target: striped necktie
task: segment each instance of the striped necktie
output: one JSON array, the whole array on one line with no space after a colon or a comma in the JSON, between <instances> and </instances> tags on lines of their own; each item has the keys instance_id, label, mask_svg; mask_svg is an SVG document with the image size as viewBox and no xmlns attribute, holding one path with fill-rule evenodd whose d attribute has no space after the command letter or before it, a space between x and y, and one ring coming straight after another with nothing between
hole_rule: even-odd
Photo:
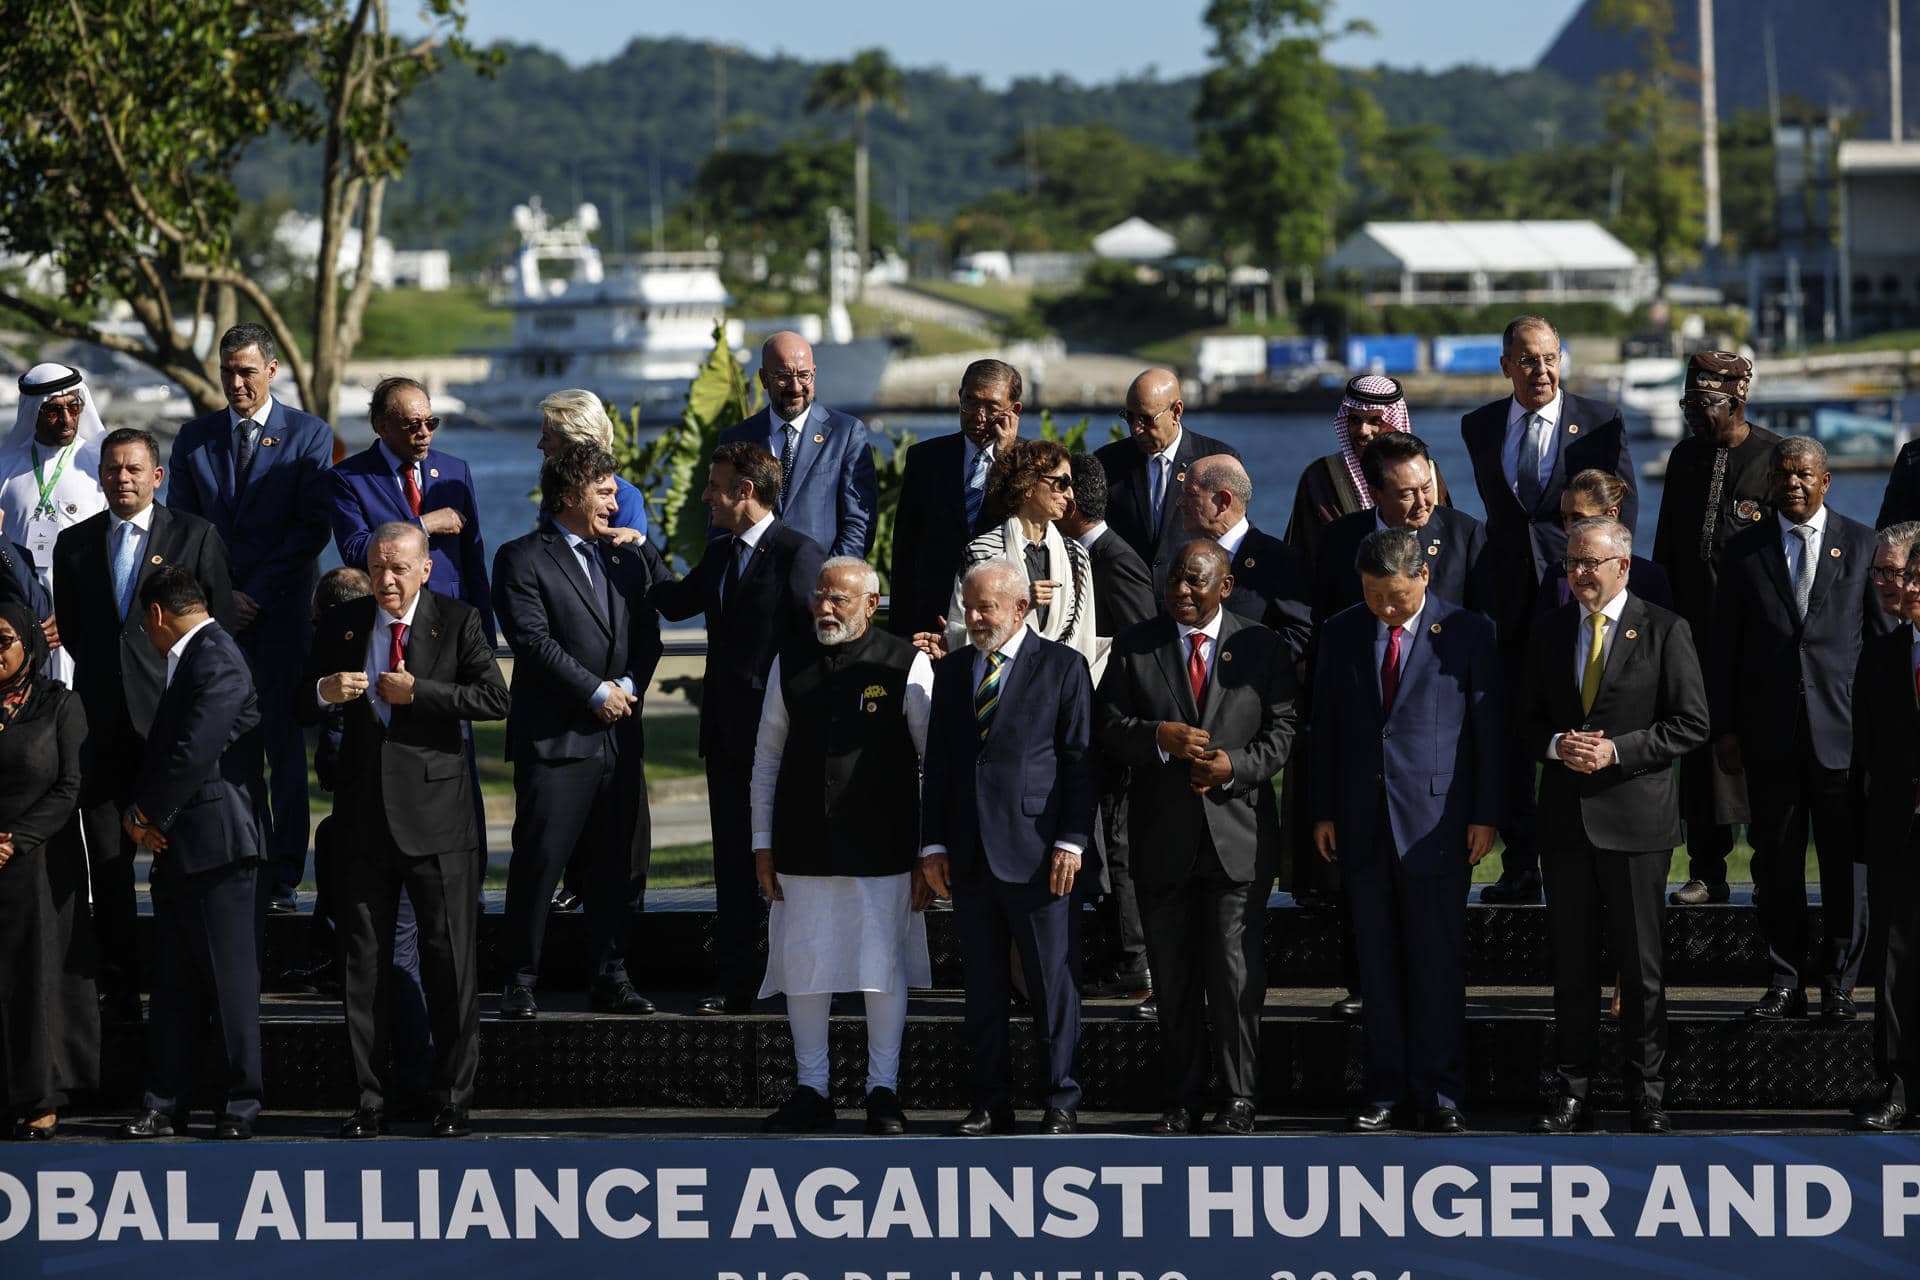
<instances>
[{"instance_id":1,"label":"striped necktie","mask_svg":"<svg viewBox=\"0 0 1920 1280\"><path fill-rule=\"evenodd\" d=\"M979 737L984 740L988 733L996 711L1000 693L1003 670L1006 660L1003 654L997 651L986 656L987 669L975 691L974 708Z\"/></svg>"}]
</instances>

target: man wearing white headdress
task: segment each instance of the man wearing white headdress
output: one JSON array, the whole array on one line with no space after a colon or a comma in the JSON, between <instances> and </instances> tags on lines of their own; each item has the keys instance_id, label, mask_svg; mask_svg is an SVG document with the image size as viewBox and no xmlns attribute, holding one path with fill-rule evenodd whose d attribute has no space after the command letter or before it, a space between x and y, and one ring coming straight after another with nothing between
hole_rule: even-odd
<instances>
[{"instance_id":1,"label":"man wearing white headdress","mask_svg":"<svg viewBox=\"0 0 1920 1280\"><path fill-rule=\"evenodd\" d=\"M100 446L106 431L81 371L59 364L42 362L19 379L20 398L14 427L0 448L0 534L31 552L41 585L51 597L53 545L60 532L106 509L105 497L98 478ZM48 637L52 649L53 675L70 686L74 664L58 640L57 620L49 620Z\"/></svg>"}]
</instances>

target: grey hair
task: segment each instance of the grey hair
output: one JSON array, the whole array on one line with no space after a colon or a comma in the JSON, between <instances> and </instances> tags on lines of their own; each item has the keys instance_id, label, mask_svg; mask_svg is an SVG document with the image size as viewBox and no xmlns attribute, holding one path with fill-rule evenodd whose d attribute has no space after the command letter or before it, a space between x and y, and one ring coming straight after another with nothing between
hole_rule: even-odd
<instances>
[{"instance_id":1,"label":"grey hair","mask_svg":"<svg viewBox=\"0 0 1920 1280\"><path fill-rule=\"evenodd\" d=\"M1249 508L1253 494L1251 480L1243 465L1229 454L1216 454L1198 460L1191 468L1191 480L1204 492L1225 491L1232 497L1238 509L1244 512Z\"/></svg>"},{"instance_id":2,"label":"grey hair","mask_svg":"<svg viewBox=\"0 0 1920 1280\"><path fill-rule=\"evenodd\" d=\"M571 388L551 393L540 401L538 406L544 422L551 422L565 439L573 443L591 445L612 451L613 426L599 395L583 389Z\"/></svg>"},{"instance_id":3,"label":"grey hair","mask_svg":"<svg viewBox=\"0 0 1920 1280\"><path fill-rule=\"evenodd\" d=\"M1617 555L1632 556L1632 533L1623 523L1610 517L1597 516L1578 519L1568 529L1568 542L1570 546L1574 538L1584 534L1607 538L1613 545Z\"/></svg>"},{"instance_id":4,"label":"grey hair","mask_svg":"<svg viewBox=\"0 0 1920 1280\"><path fill-rule=\"evenodd\" d=\"M861 589L865 594L876 595L880 593L880 584L877 572L871 564L859 557L843 555L829 558L822 565L819 578L824 579L830 572L853 571L860 575Z\"/></svg>"},{"instance_id":5,"label":"grey hair","mask_svg":"<svg viewBox=\"0 0 1920 1280\"><path fill-rule=\"evenodd\" d=\"M1502 356L1509 355L1522 332L1537 329L1543 329L1552 334L1557 342L1561 338L1557 328L1550 320L1543 316L1532 314L1523 314L1512 319L1505 327L1502 337Z\"/></svg>"},{"instance_id":6,"label":"grey hair","mask_svg":"<svg viewBox=\"0 0 1920 1280\"><path fill-rule=\"evenodd\" d=\"M1817 463L1823 472L1829 470L1827 449L1812 436L1790 435L1779 440L1772 450L1772 461L1776 465L1782 462L1793 462L1809 459Z\"/></svg>"},{"instance_id":7,"label":"grey hair","mask_svg":"<svg viewBox=\"0 0 1920 1280\"><path fill-rule=\"evenodd\" d=\"M1920 521L1908 521L1895 524L1878 531L1876 540L1881 547L1897 548L1910 553L1916 543L1920 543Z\"/></svg>"},{"instance_id":8,"label":"grey hair","mask_svg":"<svg viewBox=\"0 0 1920 1280\"><path fill-rule=\"evenodd\" d=\"M368 547L400 542L413 542L422 555L430 554L430 543L427 534L421 526L409 522L391 521L376 526L368 537Z\"/></svg>"},{"instance_id":9,"label":"grey hair","mask_svg":"<svg viewBox=\"0 0 1920 1280\"><path fill-rule=\"evenodd\" d=\"M978 579L991 579L986 585L1023 598L1028 594L1029 580L1023 567L1015 562L1001 559L989 559L974 565L964 571L961 582L963 589Z\"/></svg>"},{"instance_id":10,"label":"grey hair","mask_svg":"<svg viewBox=\"0 0 1920 1280\"><path fill-rule=\"evenodd\" d=\"M1356 552L1353 566L1362 576L1379 577L1397 576L1415 578L1427 566L1418 535L1412 530L1391 528L1376 530L1364 537Z\"/></svg>"}]
</instances>

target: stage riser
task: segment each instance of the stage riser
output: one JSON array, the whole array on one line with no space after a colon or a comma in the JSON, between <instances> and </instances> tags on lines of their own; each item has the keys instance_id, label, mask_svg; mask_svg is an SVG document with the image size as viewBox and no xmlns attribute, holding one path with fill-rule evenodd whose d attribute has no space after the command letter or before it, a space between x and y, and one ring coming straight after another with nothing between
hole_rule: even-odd
<instances>
[{"instance_id":1,"label":"stage riser","mask_svg":"<svg viewBox=\"0 0 1920 1280\"><path fill-rule=\"evenodd\" d=\"M485 1108L771 1108L786 1097L792 1085L792 1045L786 1023L780 1018L574 1018L508 1024L483 1021L476 1105ZM1771 1025L1688 1017L1670 1024L1667 1104L1680 1109L1841 1108L1872 1089L1870 1019L1842 1025ZM1330 1021L1270 1017L1263 1021L1260 1104L1267 1111L1337 1107L1351 1101L1361 1086L1362 1036L1358 1028ZM271 1019L262 1026L267 1106L351 1109L356 1100L343 1023L333 1018ZM1538 1101L1552 1060L1552 1023L1537 1017L1483 1017L1468 1021L1468 1101L1470 1106L1525 1109ZM1089 1110L1156 1111L1163 1105L1156 1025L1104 1017L1083 1023L1080 1077ZM961 1108L972 1104L971 1051L958 1018L913 1018L903 1049L901 1094L911 1108ZM139 1031L116 1027L107 1038L103 1103L130 1107L138 1104L143 1043ZM833 1078L838 1102L858 1108L865 1072L864 1024L857 1018L835 1018L832 1031ZM1014 1021L1015 1095L1024 1102L1035 1070L1029 1022ZM1620 1103L1616 1065L1595 1079L1594 1099L1605 1106ZM1614 1027L1602 1029L1602 1064L1617 1064Z\"/></svg>"},{"instance_id":2,"label":"stage riser","mask_svg":"<svg viewBox=\"0 0 1920 1280\"><path fill-rule=\"evenodd\" d=\"M1764 986L1768 966L1754 907L1744 906L1669 909L1666 922L1666 979L1675 986ZM1483 986L1545 985L1549 980L1546 912L1541 907L1474 907L1467 909L1468 982ZM631 952L630 972L642 991L707 991L716 982L712 912L668 911L645 915ZM1337 918L1331 912L1276 907L1269 911L1266 944L1270 987L1342 985ZM542 984L558 989L583 989L592 970L584 918L577 912L556 914L550 921L542 967ZM310 963L310 919L303 916L271 916L266 923L266 972L270 991L275 976ZM927 919L936 986L960 986L963 979L951 913L934 911ZM481 918L480 947L482 989L498 989L504 976L501 942L505 919L496 912ZM1084 915L1084 948L1089 972L1103 972L1111 948L1107 930L1093 912ZM1820 908L1809 907L1811 936L1820 937ZM142 946L150 946L152 918L141 916ZM1861 983L1872 986L1876 965L1871 964Z\"/></svg>"}]
</instances>

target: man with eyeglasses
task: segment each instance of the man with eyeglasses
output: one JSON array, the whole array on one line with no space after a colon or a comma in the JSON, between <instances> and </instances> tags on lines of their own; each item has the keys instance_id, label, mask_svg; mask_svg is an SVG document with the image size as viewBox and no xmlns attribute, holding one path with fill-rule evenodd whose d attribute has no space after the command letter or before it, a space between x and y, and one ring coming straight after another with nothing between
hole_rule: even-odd
<instances>
[{"instance_id":1,"label":"man with eyeglasses","mask_svg":"<svg viewBox=\"0 0 1920 1280\"><path fill-rule=\"evenodd\" d=\"M786 526L800 532L833 555L864 557L872 544L877 503L877 482L868 429L860 419L815 403L816 369L813 348L800 334L784 330L768 338L762 348L758 378L768 398L765 408L720 433L718 444L749 442L765 447L780 464L782 485L775 513Z\"/></svg>"},{"instance_id":2,"label":"man with eyeglasses","mask_svg":"<svg viewBox=\"0 0 1920 1280\"><path fill-rule=\"evenodd\" d=\"M915 443L906 452L889 566L889 631L903 637L945 630L952 583L961 568L967 543L984 530L987 477L994 463L1019 436L1023 383L1017 368L990 357L972 362L964 371L958 391L960 432Z\"/></svg>"},{"instance_id":3,"label":"man with eyeglasses","mask_svg":"<svg viewBox=\"0 0 1920 1280\"><path fill-rule=\"evenodd\" d=\"M1689 621L1698 652L1718 652L1712 637L1712 620L1728 543L1735 535L1766 520L1773 512L1771 453L1780 436L1745 420L1744 411L1752 380L1752 363L1733 352L1702 351L1688 357L1681 407L1690 432L1669 454L1651 558L1667 572L1679 613ZM1687 884L1669 896L1674 906L1727 902L1726 860L1733 847L1733 823L1745 820L1747 801L1744 779L1719 770L1710 746L1695 753L1682 764L1682 799L1687 828L1689 871Z\"/></svg>"},{"instance_id":4,"label":"man with eyeglasses","mask_svg":"<svg viewBox=\"0 0 1920 1280\"><path fill-rule=\"evenodd\" d=\"M1189 467L1198 459L1214 455L1240 456L1234 446L1183 428L1184 403L1178 378L1170 369L1151 368L1138 375L1130 386L1121 416L1130 438L1105 445L1095 453L1107 473L1109 492L1108 522L1145 562L1157 585L1164 584L1176 553L1189 537L1178 513Z\"/></svg>"},{"instance_id":5,"label":"man with eyeglasses","mask_svg":"<svg viewBox=\"0 0 1920 1280\"><path fill-rule=\"evenodd\" d=\"M328 504L334 539L343 564L366 569L368 535L384 522L414 524L428 534L436 591L463 601L478 611L485 636L491 641L497 634L475 492L467 463L431 446L441 420L433 415L426 387L411 378L391 377L379 381L372 393L368 412L377 440L365 450L342 461L329 475Z\"/></svg>"},{"instance_id":6,"label":"man with eyeglasses","mask_svg":"<svg viewBox=\"0 0 1920 1280\"><path fill-rule=\"evenodd\" d=\"M1508 667L1517 668L1526 650L1532 610L1542 582L1566 557L1567 537L1559 503L1569 478L1590 467L1611 471L1628 485L1619 520L1631 532L1638 516L1634 472L1618 407L1566 393L1561 386L1563 356L1560 337L1549 319L1523 314L1506 325L1501 368L1512 384L1512 394L1470 412L1462 417L1462 432L1486 515L1487 547L1493 564L1499 603L1495 617ZM1501 879L1482 889L1482 902L1511 904L1539 902L1541 887L1538 857L1532 838L1533 766L1516 754Z\"/></svg>"}]
</instances>

